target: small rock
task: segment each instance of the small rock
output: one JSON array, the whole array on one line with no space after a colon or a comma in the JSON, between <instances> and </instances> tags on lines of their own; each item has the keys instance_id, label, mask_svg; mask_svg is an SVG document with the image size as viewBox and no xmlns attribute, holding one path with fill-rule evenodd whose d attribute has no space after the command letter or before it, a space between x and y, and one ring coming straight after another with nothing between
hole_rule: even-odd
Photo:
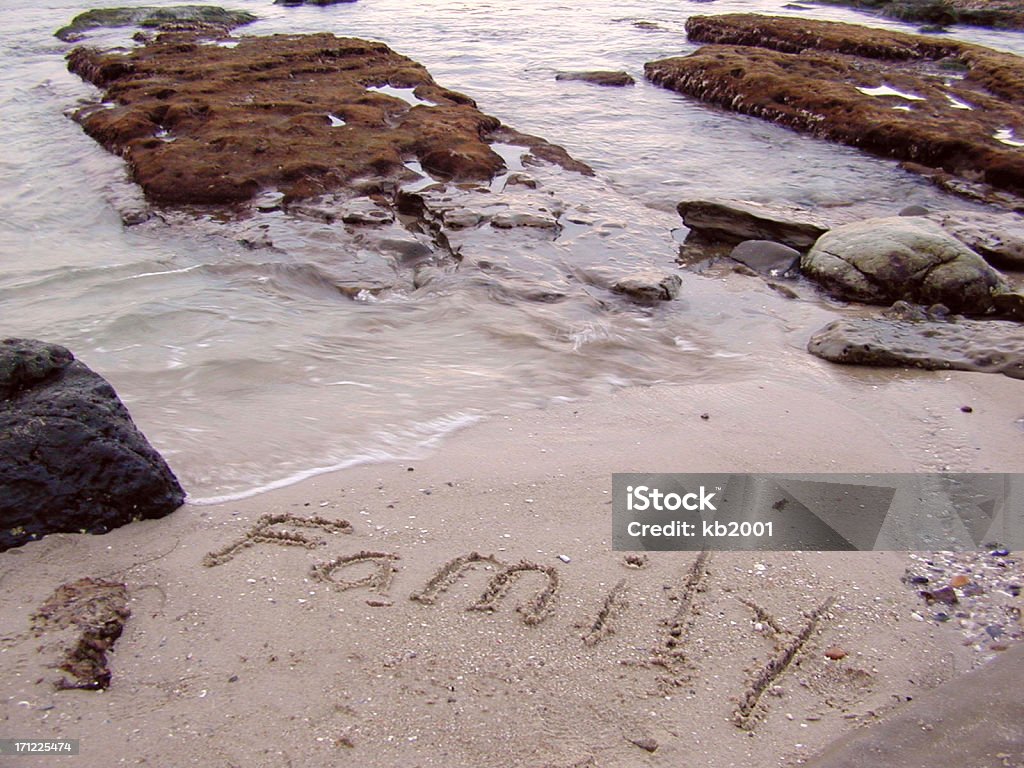
<instances>
[{"instance_id":1,"label":"small rock","mask_svg":"<svg viewBox=\"0 0 1024 768\"><path fill-rule=\"evenodd\" d=\"M562 561L564 563L570 563L572 559L568 556L563 554L559 554L561 555L558 555L558 559Z\"/></svg>"},{"instance_id":2,"label":"small rock","mask_svg":"<svg viewBox=\"0 0 1024 768\"><path fill-rule=\"evenodd\" d=\"M966 585L970 582L970 578L963 574L958 574L953 577L950 582L950 585L955 588L962 587Z\"/></svg>"},{"instance_id":3,"label":"small rock","mask_svg":"<svg viewBox=\"0 0 1024 768\"><path fill-rule=\"evenodd\" d=\"M769 240L747 240L735 246L730 254L731 258L762 274L782 274L793 268L800 258L800 252L786 245Z\"/></svg>"},{"instance_id":4,"label":"small rock","mask_svg":"<svg viewBox=\"0 0 1024 768\"><path fill-rule=\"evenodd\" d=\"M971 413L973 412L973 408L968 405L964 405L960 407L961 412L967 413Z\"/></svg>"},{"instance_id":5,"label":"small rock","mask_svg":"<svg viewBox=\"0 0 1024 768\"><path fill-rule=\"evenodd\" d=\"M639 737L635 738L630 738L629 741L636 746L650 753L654 753L658 749L659 745L657 741L650 737Z\"/></svg>"},{"instance_id":6,"label":"small rock","mask_svg":"<svg viewBox=\"0 0 1024 768\"><path fill-rule=\"evenodd\" d=\"M938 602L948 605L953 605L959 602L956 594L952 587L947 586L931 591L923 591L919 594L929 603Z\"/></svg>"},{"instance_id":7,"label":"small rock","mask_svg":"<svg viewBox=\"0 0 1024 768\"><path fill-rule=\"evenodd\" d=\"M923 206L914 204L905 207L898 212L898 216L923 216L927 215L931 212Z\"/></svg>"},{"instance_id":8,"label":"small rock","mask_svg":"<svg viewBox=\"0 0 1024 768\"><path fill-rule=\"evenodd\" d=\"M710 419L710 417L709 413L705 412L700 415L701 419L706 421Z\"/></svg>"},{"instance_id":9,"label":"small rock","mask_svg":"<svg viewBox=\"0 0 1024 768\"><path fill-rule=\"evenodd\" d=\"M644 272L617 280L611 287L614 292L623 294L635 300L644 301L669 301L677 296L681 287L682 281L679 275L670 273L666 274L655 272Z\"/></svg>"},{"instance_id":10,"label":"small rock","mask_svg":"<svg viewBox=\"0 0 1024 768\"><path fill-rule=\"evenodd\" d=\"M837 661L845 658L848 654L845 650L837 646L834 646L827 649L824 654L829 660Z\"/></svg>"},{"instance_id":11,"label":"small rock","mask_svg":"<svg viewBox=\"0 0 1024 768\"><path fill-rule=\"evenodd\" d=\"M621 87L635 84L634 78L624 71L585 71L581 72L560 72L556 74L556 80L563 81L581 81L604 86L612 86Z\"/></svg>"}]
</instances>

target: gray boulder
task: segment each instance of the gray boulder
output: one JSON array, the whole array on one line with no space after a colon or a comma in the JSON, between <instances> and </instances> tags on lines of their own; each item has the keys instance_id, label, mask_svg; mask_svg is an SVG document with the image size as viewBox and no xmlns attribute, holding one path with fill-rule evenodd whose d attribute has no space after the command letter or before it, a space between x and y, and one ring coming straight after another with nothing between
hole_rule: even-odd
<instances>
[{"instance_id":1,"label":"gray boulder","mask_svg":"<svg viewBox=\"0 0 1024 768\"><path fill-rule=\"evenodd\" d=\"M138 518L153 518L167 515L183 503L185 494L171 470L134 425L130 416L108 382L80 362L64 347L33 340L7 339L0 342L0 552L52 532L104 532Z\"/></svg>"},{"instance_id":2,"label":"gray boulder","mask_svg":"<svg viewBox=\"0 0 1024 768\"><path fill-rule=\"evenodd\" d=\"M746 240L771 240L801 251L805 250L830 228L828 223L805 210L789 206L761 204L747 201L720 199L681 201L676 208L685 225L707 242L722 242L734 245Z\"/></svg>"},{"instance_id":3,"label":"gray boulder","mask_svg":"<svg viewBox=\"0 0 1024 768\"><path fill-rule=\"evenodd\" d=\"M801 260L801 270L838 298L881 304L902 300L923 304L942 303L955 312L982 314L996 308L995 294L1009 294L1010 288L1004 277L990 266L976 253L948 234L936 223L925 218L896 216L862 221L837 227L822 236Z\"/></svg>"}]
</instances>

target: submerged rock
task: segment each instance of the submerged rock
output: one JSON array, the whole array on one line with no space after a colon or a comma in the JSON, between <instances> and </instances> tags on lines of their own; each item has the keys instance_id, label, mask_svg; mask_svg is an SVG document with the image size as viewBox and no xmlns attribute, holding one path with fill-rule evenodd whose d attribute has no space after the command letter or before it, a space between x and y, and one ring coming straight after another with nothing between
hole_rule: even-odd
<instances>
[{"instance_id":1,"label":"submerged rock","mask_svg":"<svg viewBox=\"0 0 1024 768\"><path fill-rule=\"evenodd\" d=\"M716 199L681 201L676 208L686 226L706 241L737 244L747 240L770 240L798 250L805 250L830 228L827 223L806 211L788 206L764 204L738 200Z\"/></svg>"},{"instance_id":2,"label":"submerged rock","mask_svg":"<svg viewBox=\"0 0 1024 768\"><path fill-rule=\"evenodd\" d=\"M982 258L928 219L896 216L862 221L837 227L822 236L801 260L801 270L837 297L850 300L887 304L899 300L926 304L943 303L955 312L983 314L995 308L994 294L1009 292L1010 288L1004 277L987 264Z\"/></svg>"},{"instance_id":3,"label":"submerged rock","mask_svg":"<svg viewBox=\"0 0 1024 768\"><path fill-rule=\"evenodd\" d=\"M168 466L134 425L128 412L110 385L61 346L33 340L9 339L0 342L0 551L51 533L86 531L99 534L139 518L156 518L170 513L183 503L185 494Z\"/></svg>"},{"instance_id":4,"label":"submerged rock","mask_svg":"<svg viewBox=\"0 0 1024 768\"><path fill-rule=\"evenodd\" d=\"M624 71L585 71L581 72L558 72L555 80L566 81L581 81L604 86L626 86L635 84L634 78Z\"/></svg>"},{"instance_id":5,"label":"submerged rock","mask_svg":"<svg viewBox=\"0 0 1024 768\"><path fill-rule=\"evenodd\" d=\"M982 196L977 184L1024 196L1024 159L1014 127L1024 125L1024 58L961 42L824 21L740 14L692 17L685 23L690 40L709 43L690 55L646 63L644 72L653 82L718 106L771 121L804 132L909 163L908 168L931 175L953 192ZM943 174L954 176L960 183L951 183Z\"/></svg>"},{"instance_id":6,"label":"submerged rock","mask_svg":"<svg viewBox=\"0 0 1024 768\"><path fill-rule=\"evenodd\" d=\"M220 204L247 201L266 189L282 191L287 202L357 185L357 179L382 178L395 181L411 173L404 163L416 159L427 172L456 181L487 180L506 168L502 157L490 147L491 142L520 143L545 160L585 173L592 173L561 148L501 126L500 121L479 111L471 98L438 86L424 67L380 43L325 34L246 37L230 41L232 47L203 44L193 36L170 33L126 54L77 48L68 55L69 69L103 89L104 104L82 109L75 116L87 133L111 151L123 156L149 200L167 204Z\"/></svg>"},{"instance_id":7,"label":"submerged rock","mask_svg":"<svg viewBox=\"0 0 1024 768\"><path fill-rule=\"evenodd\" d=\"M643 302L670 301L678 295L682 282L679 275L672 273L662 273L651 271L627 276L616 281L611 287L614 292L623 294L635 300Z\"/></svg>"},{"instance_id":8,"label":"submerged rock","mask_svg":"<svg viewBox=\"0 0 1024 768\"><path fill-rule=\"evenodd\" d=\"M214 6L196 5L177 6L93 9L79 14L68 25L56 31L55 36L66 42L73 42L82 38L86 32L93 29L131 26L156 27L171 24L188 24L212 27L224 32L257 20L257 16L245 11L234 11Z\"/></svg>"},{"instance_id":9,"label":"submerged rock","mask_svg":"<svg viewBox=\"0 0 1024 768\"><path fill-rule=\"evenodd\" d=\"M908 312L906 306L894 306L893 310L878 318L843 319L832 322L814 334L808 344L808 352L835 363L877 366L907 366L933 370L951 369L1005 374L1013 378L1024 379L1024 325L1015 322L994 320L969 320L945 317L940 313Z\"/></svg>"}]
</instances>

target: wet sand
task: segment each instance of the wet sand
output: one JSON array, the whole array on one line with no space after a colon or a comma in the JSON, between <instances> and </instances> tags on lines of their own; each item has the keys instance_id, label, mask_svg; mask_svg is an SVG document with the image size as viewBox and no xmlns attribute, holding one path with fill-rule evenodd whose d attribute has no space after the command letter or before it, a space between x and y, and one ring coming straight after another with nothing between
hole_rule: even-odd
<instances>
[{"instance_id":1,"label":"wet sand","mask_svg":"<svg viewBox=\"0 0 1024 768\"><path fill-rule=\"evenodd\" d=\"M610 549L610 474L621 471L1022 471L1019 382L995 375L849 371L813 362L814 386L750 381L730 385L650 386L494 419L458 433L423 461L356 467L246 500L214 506L187 506L163 520L139 522L100 537L57 535L0 555L4 735L14 738L78 738L82 745L74 765L364 766L710 766L801 764L859 726L872 724L1000 652L966 647L955 627L914 620L922 600L900 580L909 559L901 553L717 553L702 561L691 553L651 553L633 564ZM30 635L30 615L60 584L88 575L126 582L132 614L109 660L114 679L107 691L54 691L56 640ZM323 544L308 548L280 541L283 530ZM327 525L300 525L314 517L351 523L351 534ZM481 554L457 579L454 559ZM793 660L776 675L771 666L781 651ZM268 513L285 522L257 527ZM824 653L839 648L847 655L835 661ZM54 764L28 757L22 764Z\"/></svg>"}]
</instances>

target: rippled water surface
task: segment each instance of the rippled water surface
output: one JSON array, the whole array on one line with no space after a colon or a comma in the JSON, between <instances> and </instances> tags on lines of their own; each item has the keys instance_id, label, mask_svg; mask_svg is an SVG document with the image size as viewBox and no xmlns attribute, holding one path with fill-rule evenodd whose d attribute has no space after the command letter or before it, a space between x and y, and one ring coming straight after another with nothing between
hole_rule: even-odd
<instances>
[{"instance_id":1,"label":"rippled water surface","mask_svg":"<svg viewBox=\"0 0 1024 768\"><path fill-rule=\"evenodd\" d=\"M181 217L126 229L118 212L141 200L118 159L95 145L65 113L98 93L65 70L63 56L70 47L51 35L80 11L112 3L8 0L0 33L0 171L0 308L3 333L62 342L113 383L152 442L166 455L195 499L243 493L330 467L422 451L455 429L493 414L629 384L752 377L802 378L819 374L802 349L808 333L834 311L823 304L788 302L757 281L685 274L681 299L653 309L581 291L553 304L528 300L500 288L505 283L465 279L358 301L342 296L319 277L332 258L330 233L296 234L285 250L252 250L216 232L216 222L183 223ZM909 29L841 9L785 10L782 2L598 2L558 5L540 1L479 3L366 0L324 8L275 6L268 0L237 0L224 4L262 16L239 34L323 31L379 39L426 65L440 84L473 96L480 108L516 128L560 143L599 172L595 181L557 172L546 183L566 206L590 215L587 231L564 230L555 243L495 250L516 285L633 266L671 270L677 252L675 203L687 197L721 195L833 208L849 215L893 212L909 202L962 207L890 163L705 106L642 82L643 62L692 50L682 25L691 13L750 11L799 14ZM624 90L553 80L559 69L607 69L629 70L639 83ZM957 29L965 39L1023 52L1020 35Z\"/></svg>"}]
</instances>

